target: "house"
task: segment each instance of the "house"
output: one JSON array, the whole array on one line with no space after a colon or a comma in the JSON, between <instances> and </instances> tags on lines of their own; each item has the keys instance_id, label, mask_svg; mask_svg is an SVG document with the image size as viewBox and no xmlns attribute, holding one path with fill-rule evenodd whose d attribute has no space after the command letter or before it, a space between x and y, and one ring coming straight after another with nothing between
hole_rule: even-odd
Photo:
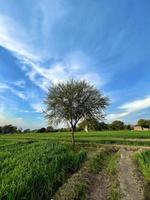
<instances>
[{"instance_id":1,"label":"house","mask_svg":"<svg viewBox=\"0 0 150 200\"><path fill-rule=\"evenodd\" d=\"M149 131L150 129L150 128L143 128L144 131Z\"/></svg>"},{"instance_id":2,"label":"house","mask_svg":"<svg viewBox=\"0 0 150 200\"><path fill-rule=\"evenodd\" d=\"M143 128L142 126L136 125L133 127L133 130L138 131L149 131L150 129L150 128Z\"/></svg>"},{"instance_id":3,"label":"house","mask_svg":"<svg viewBox=\"0 0 150 200\"><path fill-rule=\"evenodd\" d=\"M143 129L143 127L138 125L135 125L133 128L133 130L138 131L142 131Z\"/></svg>"}]
</instances>

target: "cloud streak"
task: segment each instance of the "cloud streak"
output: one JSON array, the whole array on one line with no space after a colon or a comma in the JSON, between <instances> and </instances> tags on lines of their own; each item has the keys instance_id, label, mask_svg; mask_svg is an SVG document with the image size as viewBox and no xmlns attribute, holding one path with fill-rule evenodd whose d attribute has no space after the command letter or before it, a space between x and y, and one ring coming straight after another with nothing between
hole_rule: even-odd
<instances>
[{"instance_id":1,"label":"cloud streak","mask_svg":"<svg viewBox=\"0 0 150 200\"><path fill-rule=\"evenodd\" d=\"M0 83L0 92L5 92L3 91L9 90L9 91L23 100L27 100L28 98L28 96L22 92L18 90L17 90L10 86L4 83Z\"/></svg>"},{"instance_id":2,"label":"cloud streak","mask_svg":"<svg viewBox=\"0 0 150 200\"><path fill-rule=\"evenodd\" d=\"M133 114L145 109L150 108L150 96L147 97L143 98L145 99L141 99L133 101L126 103L119 107L118 106L119 112L117 113L112 113L107 116L107 119L110 121L117 120L121 120L125 118L123 117L129 116L127 115Z\"/></svg>"}]
</instances>

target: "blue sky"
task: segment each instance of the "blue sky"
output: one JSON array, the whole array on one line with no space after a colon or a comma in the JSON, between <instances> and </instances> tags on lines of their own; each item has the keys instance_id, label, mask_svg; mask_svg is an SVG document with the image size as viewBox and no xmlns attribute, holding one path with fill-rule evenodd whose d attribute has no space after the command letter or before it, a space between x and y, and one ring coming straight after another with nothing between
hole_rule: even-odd
<instances>
[{"instance_id":1,"label":"blue sky","mask_svg":"<svg viewBox=\"0 0 150 200\"><path fill-rule=\"evenodd\" d=\"M61 81L65 81L71 78L88 80L98 88L102 90L105 95L109 96L111 100L111 104L107 110L107 115L106 119L110 122L117 119L125 121L127 123L134 123L140 118L150 118L150 16L150 0L114 0L110 1L104 0L75 0L20 0L1 0L0 7L0 125L12 123L24 128L36 128L47 125L47 122L43 119L42 110L44 108L43 101L47 91L47 87L52 83L57 83Z\"/></svg>"}]
</instances>

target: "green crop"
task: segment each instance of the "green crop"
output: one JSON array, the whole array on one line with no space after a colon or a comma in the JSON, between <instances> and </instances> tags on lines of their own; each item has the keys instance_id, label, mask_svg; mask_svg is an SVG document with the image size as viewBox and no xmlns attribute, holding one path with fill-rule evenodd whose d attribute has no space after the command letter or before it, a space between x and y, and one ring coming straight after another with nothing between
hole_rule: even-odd
<instances>
[{"instance_id":1,"label":"green crop","mask_svg":"<svg viewBox=\"0 0 150 200\"><path fill-rule=\"evenodd\" d=\"M0 199L16 200L25 199L37 200L40 199L50 199L58 188L58 187L62 185L69 176L69 175L77 170L86 157L86 151L74 152L70 147L55 143L48 143L40 142L38 143L17 143L14 145L5 146L0 149L0 181Z\"/></svg>"}]
</instances>

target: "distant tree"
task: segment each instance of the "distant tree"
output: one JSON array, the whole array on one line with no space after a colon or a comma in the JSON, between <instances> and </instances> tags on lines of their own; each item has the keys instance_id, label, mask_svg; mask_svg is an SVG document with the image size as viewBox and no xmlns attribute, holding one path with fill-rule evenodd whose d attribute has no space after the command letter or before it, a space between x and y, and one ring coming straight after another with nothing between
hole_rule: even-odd
<instances>
[{"instance_id":1,"label":"distant tree","mask_svg":"<svg viewBox=\"0 0 150 200\"><path fill-rule=\"evenodd\" d=\"M66 83L60 83L56 85L53 85L49 88L47 96L45 100L46 108L45 112L45 117L48 119L50 123L69 122L72 130L72 141L73 147L75 144L74 133L76 129L77 123L81 120L92 118L98 119L102 119L104 117L103 112L106 107L107 107L108 103L108 98L102 95L100 91L95 88L95 87L84 81L79 81L71 80Z\"/></svg>"},{"instance_id":2,"label":"distant tree","mask_svg":"<svg viewBox=\"0 0 150 200\"><path fill-rule=\"evenodd\" d=\"M142 119L138 120L138 123L137 124L142 127L145 128L150 128L150 120Z\"/></svg>"},{"instance_id":3,"label":"distant tree","mask_svg":"<svg viewBox=\"0 0 150 200\"><path fill-rule=\"evenodd\" d=\"M22 132L26 133L30 133L32 131L30 129L26 129Z\"/></svg>"},{"instance_id":4,"label":"distant tree","mask_svg":"<svg viewBox=\"0 0 150 200\"><path fill-rule=\"evenodd\" d=\"M78 124L78 128L81 130L84 130L85 128L86 126L89 131L96 131L100 130L100 123L97 119L91 118L89 118L82 121L82 122Z\"/></svg>"},{"instance_id":5,"label":"distant tree","mask_svg":"<svg viewBox=\"0 0 150 200\"><path fill-rule=\"evenodd\" d=\"M37 130L38 133L42 133L47 132L46 128L43 127Z\"/></svg>"},{"instance_id":6,"label":"distant tree","mask_svg":"<svg viewBox=\"0 0 150 200\"><path fill-rule=\"evenodd\" d=\"M0 127L0 133L2 133L2 127Z\"/></svg>"},{"instance_id":7,"label":"distant tree","mask_svg":"<svg viewBox=\"0 0 150 200\"><path fill-rule=\"evenodd\" d=\"M104 122L100 122L99 125L99 130L108 130L109 129L109 125Z\"/></svg>"},{"instance_id":8,"label":"distant tree","mask_svg":"<svg viewBox=\"0 0 150 200\"><path fill-rule=\"evenodd\" d=\"M111 129L114 130L123 130L125 127L124 122L117 120L116 120L112 122L110 126Z\"/></svg>"},{"instance_id":9,"label":"distant tree","mask_svg":"<svg viewBox=\"0 0 150 200\"><path fill-rule=\"evenodd\" d=\"M52 126L48 126L46 130L48 131L46 132L53 132L54 130Z\"/></svg>"},{"instance_id":10,"label":"distant tree","mask_svg":"<svg viewBox=\"0 0 150 200\"><path fill-rule=\"evenodd\" d=\"M22 128L20 127L17 131L17 133L22 133Z\"/></svg>"},{"instance_id":11,"label":"distant tree","mask_svg":"<svg viewBox=\"0 0 150 200\"><path fill-rule=\"evenodd\" d=\"M124 127L124 129L128 130L132 130L132 126L129 124L125 124Z\"/></svg>"},{"instance_id":12,"label":"distant tree","mask_svg":"<svg viewBox=\"0 0 150 200\"><path fill-rule=\"evenodd\" d=\"M72 130L69 128L61 128L60 127L59 132L70 132Z\"/></svg>"},{"instance_id":13,"label":"distant tree","mask_svg":"<svg viewBox=\"0 0 150 200\"><path fill-rule=\"evenodd\" d=\"M10 124L11 125L6 125L2 127L2 133L6 134L11 133L17 133L17 127Z\"/></svg>"}]
</instances>

